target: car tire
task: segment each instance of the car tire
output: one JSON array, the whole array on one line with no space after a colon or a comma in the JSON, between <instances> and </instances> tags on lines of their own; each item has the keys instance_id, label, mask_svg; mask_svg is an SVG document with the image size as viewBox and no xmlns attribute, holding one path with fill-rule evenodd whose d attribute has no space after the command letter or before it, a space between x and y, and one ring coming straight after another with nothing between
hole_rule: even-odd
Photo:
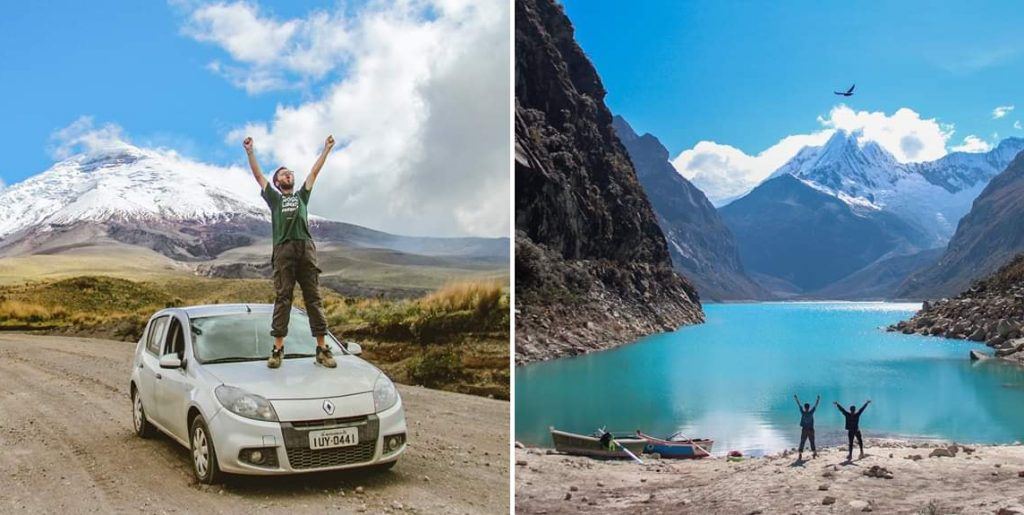
<instances>
[{"instance_id":1,"label":"car tire","mask_svg":"<svg viewBox=\"0 0 1024 515\"><path fill-rule=\"evenodd\" d=\"M131 397L133 409L133 425L136 435L144 439L154 437L157 432L156 428L149 422L142 404L141 397L136 387L133 385L131 391Z\"/></svg>"},{"instance_id":2,"label":"car tire","mask_svg":"<svg viewBox=\"0 0 1024 515\"><path fill-rule=\"evenodd\" d=\"M189 434L192 468L197 481L204 484L214 484L220 481L222 474L218 466L217 457L210 432L202 416L198 415L194 419L191 425Z\"/></svg>"},{"instance_id":3,"label":"car tire","mask_svg":"<svg viewBox=\"0 0 1024 515\"><path fill-rule=\"evenodd\" d=\"M387 471L393 468L397 464L398 460L395 460L390 462L373 465L370 468L372 471L382 473Z\"/></svg>"}]
</instances>

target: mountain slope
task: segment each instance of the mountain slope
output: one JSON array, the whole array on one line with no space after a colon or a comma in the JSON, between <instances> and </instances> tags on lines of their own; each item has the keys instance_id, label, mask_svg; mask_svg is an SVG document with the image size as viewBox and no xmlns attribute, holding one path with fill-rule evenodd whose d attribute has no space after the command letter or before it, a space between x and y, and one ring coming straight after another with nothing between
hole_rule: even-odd
<instances>
[{"instance_id":1,"label":"mountain slope","mask_svg":"<svg viewBox=\"0 0 1024 515\"><path fill-rule=\"evenodd\" d=\"M625 119L616 114L612 125L627 150L641 184L668 242L668 247L674 266L694 283L701 298L718 300L763 299L769 294L745 274L733 236L704 194L678 173L670 163L668 150L651 134L637 135Z\"/></svg>"},{"instance_id":2,"label":"mountain slope","mask_svg":"<svg viewBox=\"0 0 1024 515\"><path fill-rule=\"evenodd\" d=\"M780 279L807 292L820 289L884 257L917 252L926 240L925 236L893 215L870 207L856 207L793 176L786 174L768 180L743 197L719 209L721 216L736 237L742 261L747 270Z\"/></svg>"},{"instance_id":3,"label":"mountain slope","mask_svg":"<svg viewBox=\"0 0 1024 515\"><path fill-rule=\"evenodd\" d=\"M596 71L574 40L572 26L561 7L552 0L517 0L515 17L516 255L516 361L520 363L585 352L627 342L642 335L704 320L694 287L673 270L665 239L623 147L611 128L612 116L603 102L605 92Z\"/></svg>"},{"instance_id":4,"label":"mountain slope","mask_svg":"<svg viewBox=\"0 0 1024 515\"><path fill-rule=\"evenodd\" d=\"M912 274L937 262L945 249L934 248L907 255L900 255L879 260L821 289L804 295L805 297L829 300L880 300L899 299L897 292L904 281Z\"/></svg>"},{"instance_id":5,"label":"mountain slope","mask_svg":"<svg viewBox=\"0 0 1024 515\"><path fill-rule=\"evenodd\" d=\"M971 210L960 222L943 255L935 265L908 278L898 291L899 296L910 298L933 298L950 296L968 288L973 281L996 271L1024 249L1024 152L1021 152L1002 173L992 179L974 202Z\"/></svg>"}]
</instances>

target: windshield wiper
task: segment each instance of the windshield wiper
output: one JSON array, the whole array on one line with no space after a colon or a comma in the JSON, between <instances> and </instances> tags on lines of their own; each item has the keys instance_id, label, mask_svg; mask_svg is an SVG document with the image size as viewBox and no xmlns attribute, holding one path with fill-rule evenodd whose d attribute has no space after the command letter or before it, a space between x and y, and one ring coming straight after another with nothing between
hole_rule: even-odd
<instances>
[{"instance_id":1,"label":"windshield wiper","mask_svg":"<svg viewBox=\"0 0 1024 515\"><path fill-rule=\"evenodd\" d=\"M288 354L284 354L283 358L287 359L290 358L314 357L315 357L315 354L301 353L286 353Z\"/></svg>"},{"instance_id":2,"label":"windshield wiper","mask_svg":"<svg viewBox=\"0 0 1024 515\"><path fill-rule=\"evenodd\" d=\"M203 364L225 363L238 362L253 361L265 359L261 357L226 357L224 358L219 358L211 360L207 360L203 361Z\"/></svg>"}]
</instances>

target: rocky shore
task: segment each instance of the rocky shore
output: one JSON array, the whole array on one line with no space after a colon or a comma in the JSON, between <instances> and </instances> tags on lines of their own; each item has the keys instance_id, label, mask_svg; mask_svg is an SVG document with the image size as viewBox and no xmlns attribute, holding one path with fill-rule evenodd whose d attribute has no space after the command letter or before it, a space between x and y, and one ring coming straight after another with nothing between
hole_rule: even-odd
<instances>
[{"instance_id":1,"label":"rocky shore","mask_svg":"<svg viewBox=\"0 0 1024 515\"><path fill-rule=\"evenodd\" d=\"M911 318L888 327L888 331L897 331L907 334L918 334L982 342L995 350L993 356L1024 364L1024 293L1024 253L1016 257L992 276L977 282L956 297L924 302L921 310ZM972 353L972 357L982 357L980 353Z\"/></svg>"},{"instance_id":2,"label":"rocky shore","mask_svg":"<svg viewBox=\"0 0 1024 515\"><path fill-rule=\"evenodd\" d=\"M730 514L807 513L978 513L1007 515L1024 513L1024 445L961 445L939 442L869 439L865 441L865 458L845 463L845 446L820 450L818 458L798 462L793 451L735 462L715 458L693 461L647 459L643 465L625 461L600 461L558 454L551 450L532 448L515 450L515 500L517 513L549 514L564 513L726 513Z\"/></svg>"}]
</instances>

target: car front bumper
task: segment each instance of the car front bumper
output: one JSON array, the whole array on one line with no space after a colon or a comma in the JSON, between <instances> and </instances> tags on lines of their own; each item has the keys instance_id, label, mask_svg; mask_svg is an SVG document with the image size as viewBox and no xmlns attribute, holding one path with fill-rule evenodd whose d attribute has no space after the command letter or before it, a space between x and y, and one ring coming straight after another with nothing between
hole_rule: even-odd
<instances>
[{"instance_id":1,"label":"car front bumper","mask_svg":"<svg viewBox=\"0 0 1024 515\"><path fill-rule=\"evenodd\" d=\"M294 426L289 422L269 422L250 419L239 416L226 409L220 409L212 419L207 421L213 441L220 470L229 473L251 475L279 475L356 468L377 465L396 461L407 449L407 430L402 402L400 398L395 405L385 411L355 420L359 417L350 417L330 426ZM308 431L360 425L360 441L358 446L321 450L308 449ZM276 466L271 459L270 465L255 465L239 458L241 451L259 448L276 456ZM400 434L405 439L398 448L388 453L384 452L386 438Z\"/></svg>"}]
</instances>

